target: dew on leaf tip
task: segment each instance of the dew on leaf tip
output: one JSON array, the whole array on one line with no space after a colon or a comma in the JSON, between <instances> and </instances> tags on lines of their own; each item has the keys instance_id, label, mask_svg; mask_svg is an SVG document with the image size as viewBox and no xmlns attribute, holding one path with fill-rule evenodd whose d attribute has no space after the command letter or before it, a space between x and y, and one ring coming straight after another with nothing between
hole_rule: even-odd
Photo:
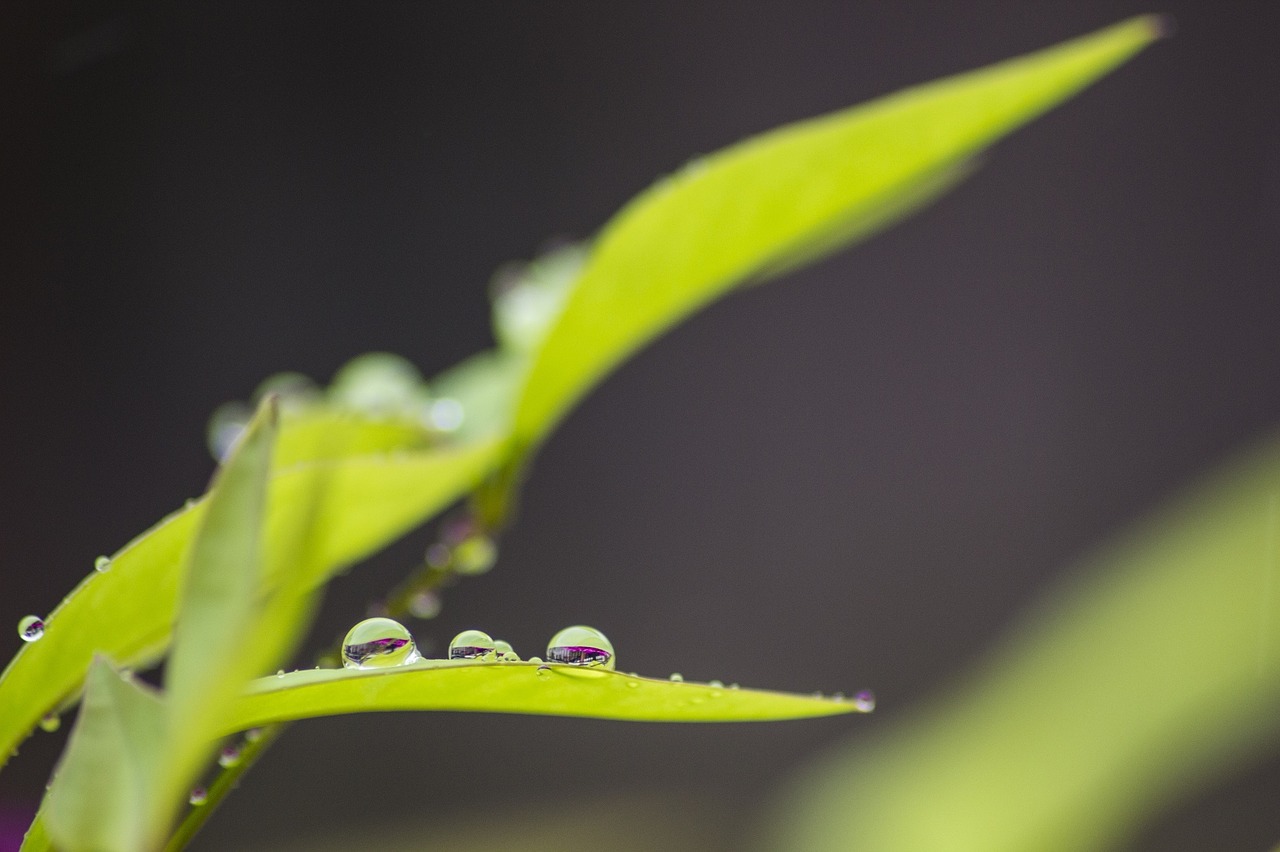
<instances>
[{"instance_id":1,"label":"dew on leaf tip","mask_svg":"<svg viewBox=\"0 0 1280 852\"><path fill-rule=\"evenodd\" d=\"M412 635L403 625L392 619L384 617L367 618L353 626L344 639L342 651L344 668L367 669L384 668L410 664L420 660Z\"/></svg>"},{"instance_id":2,"label":"dew on leaf tip","mask_svg":"<svg viewBox=\"0 0 1280 852\"><path fill-rule=\"evenodd\" d=\"M863 690L856 693L853 697L852 701L856 708L863 712L870 712L874 710L876 705L876 699L872 690Z\"/></svg>"},{"instance_id":3,"label":"dew on leaf tip","mask_svg":"<svg viewBox=\"0 0 1280 852\"><path fill-rule=\"evenodd\" d=\"M34 642L42 638L44 634L46 626L44 621L40 617L33 615L28 615L21 619L18 624L18 634L24 642Z\"/></svg>"}]
</instances>

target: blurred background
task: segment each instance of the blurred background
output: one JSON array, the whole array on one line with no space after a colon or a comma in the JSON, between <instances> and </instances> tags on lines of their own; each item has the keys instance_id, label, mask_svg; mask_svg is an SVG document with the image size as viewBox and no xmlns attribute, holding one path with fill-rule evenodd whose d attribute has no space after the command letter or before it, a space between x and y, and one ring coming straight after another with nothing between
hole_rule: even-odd
<instances>
[{"instance_id":1,"label":"blurred background","mask_svg":"<svg viewBox=\"0 0 1280 852\"><path fill-rule=\"evenodd\" d=\"M426 646L478 626L535 655L558 627L586 621L611 636L623 670L806 691L876 690L876 715L766 725L666 726L500 716L384 714L302 722L276 746L204 832L196 848L274 848L337 832L390 832L459 849L483 826L489 848L537 848L538 820L576 811L585 849L594 819L635 824L639 848L741 849L757 811L783 779L834 743L865 737L958 678L1075 559L1241 445L1280 424L1280 50L1280 5L1269 2L923 2L651 3L8 3L4 7L0 232L0 625L51 609L93 564L205 487L213 468L203 437L208 413L285 368L326 381L348 357L374 349L404 354L429 375L490 344L486 281L502 262L534 256L550 239L587 237L632 194L687 159L771 127L1066 39L1141 11L1171 12L1178 34L998 147L975 176L936 205L872 242L773 284L733 295L657 342L590 396L544 448L496 570L451 589L439 618L410 626ZM1131 841L1133 850L1261 850L1280 840L1280 759L1262 754L1242 775L1183 801ZM433 531L424 528L333 584L315 630L315 647L340 633L418 560ZM30 740L0 777L0 810L12 821L33 810L69 726ZM11 628L0 633L0 658L20 644ZM501 840L500 815L524 828Z\"/></svg>"}]
</instances>

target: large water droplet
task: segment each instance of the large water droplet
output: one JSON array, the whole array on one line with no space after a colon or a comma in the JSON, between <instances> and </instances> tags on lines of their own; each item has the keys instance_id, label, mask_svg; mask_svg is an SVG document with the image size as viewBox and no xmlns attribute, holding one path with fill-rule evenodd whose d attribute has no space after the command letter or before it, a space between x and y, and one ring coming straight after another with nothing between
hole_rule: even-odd
<instances>
[{"instance_id":1,"label":"large water droplet","mask_svg":"<svg viewBox=\"0 0 1280 852\"><path fill-rule=\"evenodd\" d=\"M490 636L482 631L473 629L463 631L455 636L449 646L448 653L449 659L495 659L495 642Z\"/></svg>"},{"instance_id":2,"label":"large water droplet","mask_svg":"<svg viewBox=\"0 0 1280 852\"><path fill-rule=\"evenodd\" d=\"M104 555L97 557L94 564L95 570L100 573L108 571L110 568L112 563L110 558Z\"/></svg>"},{"instance_id":3,"label":"large water droplet","mask_svg":"<svg viewBox=\"0 0 1280 852\"><path fill-rule=\"evenodd\" d=\"M206 804L208 797L208 791L203 787L196 787L191 790L188 801L191 806L202 806Z\"/></svg>"},{"instance_id":4,"label":"large water droplet","mask_svg":"<svg viewBox=\"0 0 1280 852\"><path fill-rule=\"evenodd\" d=\"M330 396L337 402L370 414L389 414L411 409L421 390L422 378L416 367L401 357L387 353L369 353L352 359L337 372L329 390Z\"/></svg>"},{"instance_id":5,"label":"large water droplet","mask_svg":"<svg viewBox=\"0 0 1280 852\"><path fill-rule=\"evenodd\" d=\"M224 460L251 420L253 412L244 402L234 401L219 406L210 417L206 433L208 448L214 459L220 462Z\"/></svg>"},{"instance_id":6,"label":"large water droplet","mask_svg":"<svg viewBox=\"0 0 1280 852\"><path fill-rule=\"evenodd\" d=\"M55 732L60 728L61 720L57 713L48 713L41 718L39 725L42 730L50 733Z\"/></svg>"},{"instance_id":7,"label":"large water droplet","mask_svg":"<svg viewBox=\"0 0 1280 852\"><path fill-rule=\"evenodd\" d=\"M377 617L363 620L350 629L343 642L343 665L347 668L369 669L392 667L416 662L419 658L412 635L401 623L389 618Z\"/></svg>"},{"instance_id":8,"label":"large water droplet","mask_svg":"<svg viewBox=\"0 0 1280 852\"><path fill-rule=\"evenodd\" d=\"M503 640L494 640L494 651L499 661L518 662L520 658L513 648L510 643Z\"/></svg>"},{"instance_id":9,"label":"large water droplet","mask_svg":"<svg viewBox=\"0 0 1280 852\"><path fill-rule=\"evenodd\" d=\"M615 668L615 659L613 646L601 632L593 628L581 625L576 625L564 629L553 636L548 645L546 657L549 661L591 667Z\"/></svg>"},{"instance_id":10,"label":"large water droplet","mask_svg":"<svg viewBox=\"0 0 1280 852\"><path fill-rule=\"evenodd\" d=\"M17 627L18 633L24 642L34 642L43 637L46 627L45 623L40 617L33 615L28 615L20 620Z\"/></svg>"},{"instance_id":11,"label":"large water droplet","mask_svg":"<svg viewBox=\"0 0 1280 852\"><path fill-rule=\"evenodd\" d=\"M408 602L407 607L410 614L419 619L428 619L435 618L440 612L442 608L442 601L439 595L433 591L421 591L412 596Z\"/></svg>"},{"instance_id":12,"label":"large water droplet","mask_svg":"<svg viewBox=\"0 0 1280 852\"><path fill-rule=\"evenodd\" d=\"M876 705L876 700L874 694L871 690L863 690L856 693L853 697L852 701L857 709L863 712L870 712L874 710Z\"/></svg>"},{"instance_id":13,"label":"large water droplet","mask_svg":"<svg viewBox=\"0 0 1280 852\"><path fill-rule=\"evenodd\" d=\"M477 575L485 573L493 567L498 555L497 545L489 536L477 533L466 537L456 545L452 553L454 569L457 573L465 575Z\"/></svg>"},{"instance_id":14,"label":"large water droplet","mask_svg":"<svg viewBox=\"0 0 1280 852\"><path fill-rule=\"evenodd\" d=\"M218 758L218 765L224 768L230 768L240 763L241 757L241 752L240 747L233 745L222 748Z\"/></svg>"}]
</instances>

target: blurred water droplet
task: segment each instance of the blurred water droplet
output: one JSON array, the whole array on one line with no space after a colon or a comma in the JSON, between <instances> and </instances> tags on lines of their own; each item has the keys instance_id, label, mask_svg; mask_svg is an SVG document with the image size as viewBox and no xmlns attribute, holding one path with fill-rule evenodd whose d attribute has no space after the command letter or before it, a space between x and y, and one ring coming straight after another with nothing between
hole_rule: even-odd
<instances>
[{"instance_id":1,"label":"blurred water droplet","mask_svg":"<svg viewBox=\"0 0 1280 852\"><path fill-rule=\"evenodd\" d=\"M276 673L275 677L279 678L283 678L285 674L284 670L283 669L279 669Z\"/></svg>"},{"instance_id":2,"label":"blurred water droplet","mask_svg":"<svg viewBox=\"0 0 1280 852\"><path fill-rule=\"evenodd\" d=\"M435 569L442 569L448 566L451 559L452 553L451 549L446 545L440 542L431 544L426 550L424 557L426 564Z\"/></svg>"},{"instance_id":3,"label":"blurred water droplet","mask_svg":"<svg viewBox=\"0 0 1280 852\"><path fill-rule=\"evenodd\" d=\"M614 669L616 664L613 646L604 634L593 628L582 625L575 625L561 630L550 640L545 657L550 661L580 666Z\"/></svg>"},{"instance_id":4,"label":"blurred water droplet","mask_svg":"<svg viewBox=\"0 0 1280 852\"><path fill-rule=\"evenodd\" d=\"M61 720L57 713L47 713L40 719L39 726L43 731L52 733L58 730L61 724Z\"/></svg>"},{"instance_id":5,"label":"blurred water droplet","mask_svg":"<svg viewBox=\"0 0 1280 852\"><path fill-rule=\"evenodd\" d=\"M431 401L427 410L427 425L441 432L454 432L462 426L465 418L465 412L461 403L455 399L447 398L442 398Z\"/></svg>"},{"instance_id":6,"label":"blurred water droplet","mask_svg":"<svg viewBox=\"0 0 1280 852\"><path fill-rule=\"evenodd\" d=\"M46 626L44 621L36 615L29 615L22 618L19 622L17 628L19 635L24 642L34 642L42 638L45 632Z\"/></svg>"},{"instance_id":7,"label":"blurred water droplet","mask_svg":"<svg viewBox=\"0 0 1280 852\"><path fill-rule=\"evenodd\" d=\"M497 545L491 537L478 533L467 537L458 543L453 550L454 571L463 575L477 575L485 573L491 569L495 563L498 555Z\"/></svg>"},{"instance_id":8,"label":"blurred water droplet","mask_svg":"<svg viewBox=\"0 0 1280 852\"><path fill-rule=\"evenodd\" d=\"M245 740L249 743L256 743L261 739L262 731L260 728L252 728L245 732Z\"/></svg>"},{"instance_id":9,"label":"blurred water droplet","mask_svg":"<svg viewBox=\"0 0 1280 852\"><path fill-rule=\"evenodd\" d=\"M534 663L539 663L539 664L543 662L542 658L538 656L534 656L529 658L527 662Z\"/></svg>"},{"instance_id":10,"label":"blurred water droplet","mask_svg":"<svg viewBox=\"0 0 1280 852\"><path fill-rule=\"evenodd\" d=\"M94 566L96 571L100 573L108 571L110 568L112 563L109 557L104 555L98 557L95 561Z\"/></svg>"},{"instance_id":11,"label":"blurred water droplet","mask_svg":"<svg viewBox=\"0 0 1280 852\"><path fill-rule=\"evenodd\" d=\"M673 673L669 676L669 680L673 682L683 682L684 679L682 674L678 673Z\"/></svg>"},{"instance_id":12,"label":"blurred water droplet","mask_svg":"<svg viewBox=\"0 0 1280 852\"><path fill-rule=\"evenodd\" d=\"M479 533L480 531L475 520L469 512L462 511L452 514L443 521L440 526L440 536L444 544L451 547L456 545L471 536Z\"/></svg>"},{"instance_id":13,"label":"blurred water droplet","mask_svg":"<svg viewBox=\"0 0 1280 852\"><path fill-rule=\"evenodd\" d=\"M317 402L321 393L314 380L304 374L296 372L281 372L268 377L256 389L252 398L255 404L259 403L269 394L274 394L278 397L281 408L285 410L296 410Z\"/></svg>"},{"instance_id":14,"label":"blurred water droplet","mask_svg":"<svg viewBox=\"0 0 1280 852\"><path fill-rule=\"evenodd\" d=\"M330 397L339 403L369 414L382 415L397 413L411 409L423 383L422 376L414 365L401 357L387 353L368 353L354 358L342 367L335 376L329 390Z\"/></svg>"},{"instance_id":15,"label":"blurred water droplet","mask_svg":"<svg viewBox=\"0 0 1280 852\"><path fill-rule=\"evenodd\" d=\"M723 688L724 686L723 682L719 680L712 680L708 682L708 686L715 688Z\"/></svg>"},{"instance_id":16,"label":"blurred water droplet","mask_svg":"<svg viewBox=\"0 0 1280 852\"><path fill-rule=\"evenodd\" d=\"M858 692L854 695L852 700L857 709L863 712L870 712L874 710L876 705L876 699L872 690L863 690Z\"/></svg>"},{"instance_id":17,"label":"blurred water droplet","mask_svg":"<svg viewBox=\"0 0 1280 852\"><path fill-rule=\"evenodd\" d=\"M627 681L627 688L638 688L641 684L637 681Z\"/></svg>"},{"instance_id":18,"label":"blurred water droplet","mask_svg":"<svg viewBox=\"0 0 1280 852\"><path fill-rule=\"evenodd\" d=\"M413 663L420 659L412 635L402 624L390 618L377 617L365 619L353 626L344 639L342 651L344 667L362 669L385 668Z\"/></svg>"},{"instance_id":19,"label":"blurred water droplet","mask_svg":"<svg viewBox=\"0 0 1280 852\"><path fill-rule=\"evenodd\" d=\"M226 768L232 767L238 764L241 759L241 751L239 747L234 745L229 745L221 750L218 759L219 766Z\"/></svg>"},{"instance_id":20,"label":"blurred water droplet","mask_svg":"<svg viewBox=\"0 0 1280 852\"><path fill-rule=\"evenodd\" d=\"M224 460L244 431L253 415L252 409L242 401L227 402L214 410L207 425L206 436L208 449L215 460L220 462Z\"/></svg>"},{"instance_id":21,"label":"blurred water droplet","mask_svg":"<svg viewBox=\"0 0 1280 852\"><path fill-rule=\"evenodd\" d=\"M739 684L735 682L736 683L730 683L727 688L731 690L736 690L740 688Z\"/></svg>"},{"instance_id":22,"label":"blurred water droplet","mask_svg":"<svg viewBox=\"0 0 1280 852\"><path fill-rule=\"evenodd\" d=\"M195 787L190 792L188 801L191 806L201 806L207 803L208 795L207 790L203 787Z\"/></svg>"},{"instance_id":23,"label":"blurred water droplet","mask_svg":"<svg viewBox=\"0 0 1280 852\"><path fill-rule=\"evenodd\" d=\"M498 661L516 662L520 661L520 658L511 645L511 644L503 640L494 640L494 650Z\"/></svg>"},{"instance_id":24,"label":"blurred water droplet","mask_svg":"<svg viewBox=\"0 0 1280 852\"><path fill-rule=\"evenodd\" d=\"M440 612L442 608L442 599L435 591L421 591L412 596L407 605L409 613L413 616L420 619L428 619L435 618Z\"/></svg>"},{"instance_id":25,"label":"blurred water droplet","mask_svg":"<svg viewBox=\"0 0 1280 852\"><path fill-rule=\"evenodd\" d=\"M490 660L496 657L494 640L487 634L482 631L473 629L463 631L456 635L449 645L448 654L449 659L467 659Z\"/></svg>"}]
</instances>

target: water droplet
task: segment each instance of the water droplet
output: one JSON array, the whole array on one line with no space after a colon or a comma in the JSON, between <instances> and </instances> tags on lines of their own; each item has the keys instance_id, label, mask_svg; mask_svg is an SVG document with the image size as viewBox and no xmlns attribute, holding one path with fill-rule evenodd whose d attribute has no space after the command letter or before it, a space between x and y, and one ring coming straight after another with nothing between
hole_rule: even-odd
<instances>
[{"instance_id":1,"label":"water droplet","mask_svg":"<svg viewBox=\"0 0 1280 852\"><path fill-rule=\"evenodd\" d=\"M188 801L190 805L199 807L207 803L208 796L208 791L203 787L195 787L190 792Z\"/></svg>"},{"instance_id":2,"label":"water droplet","mask_svg":"<svg viewBox=\"0 0 1280 852\"><path fill-rule=\"evenodd\" d=\"M111 559L103 554L95 559L94 567L96 571L100 573L108 571L112 564Z\"/></svg>"},{"instance_id":3,"label":"water droplet","mask_svg":"<svg viewBox=\"0 0 1280 852\"><path fill-rule=\"evenodd\" d=\"M220 767L226 768L233 767L240 763L241 757L241 749L233 744L222 749L217 760Z\"/></svg>"},{"instance_id":4,"label":"water droplet","mask_svg":"<svg viewBox=\"0 0 1280 852\"><path fill-rule=\"evenodd\" d=\"M413 663L420 659L412 635L402 624L390 618L376 617L363 620L352 627L344 639L342 653L344 667L362 669L385 668Z\"/></svg>"},{"instance_id":5,"label":"water droplet","mask_svg":"<svg viewBox=\"0 0 1280 852\"><path fill-rule=\"evenodd\" d=\"M627 688L638 688L641 684L637 681L627 681Z\"/></svg>"},{"instance_id":6,"label":"water droplet","mask_svg":"<svg viewBox=\"0 0 1280 852\"><path fill-rule=\"evenodd\" d=\"M253 415L252 409L243 402L235 401L223 404L213 411L207 426L206 435L208 449L215 460L222 462L243 433Z\"/></svg>"},{"instance_id":7,"label":"water droplet","mask_svg":"<svg viewBox=\"0 0 1280 852\"><path fill-rule=\"evenodd\" d=\"M545 665L540 665L535 669L535 673L538 677L543 678L548 677L551 672L551 666L543 664Z\"/></svg>"},{"instance_id":8,"label":"water droplet","mask_svg":"<svg viewBox=\"0 0 1280 852\"><path fill-rule=\"evenodd\" d=\"M529 658L528 662L533 663L537 663L541 664L543 661L541 657L537 656L534 656Z\"/></svg>"},{"instance_id":9,"label":"water droplet","mask_svg":"<svg viewBox=\"0 0 1280 852\"><path fill-rule=\"evenodd\" d=\"M377 415L397 413L411 408L422 388L422 377L415 366L401 357L387 353L370 353L355 357L341 368L334 378L328 393L334 400L351 408Z\"/></svg>"},{"instance_id":10,"label":"water droplet","mask_svg":"<svg viewBox=\"0 0 1280 852\"><path fill-rule=\"evenodd\" d=\"M479 533L467 537L456 545L452 553L455 572L465 575L477 575L485 573L491 569L495 563L498 555L497 545L489 536Z\"/></svg>"},{"instance_id":11,"label":"water droplet","mask_svg":"<svg viewBox=\"0 0 1280 852\"><path fill-rule=\"evenodd\" d=\"M438 594L433 591L421 591L412 596L407 605L408 610L411 615L420 619L428 619L435 618L440 612L442 608L442 600Z\"/></svg>"},{"instance_id":12,"label":"water droplet","mask_svg":"<svg viewBox=\"0 0 1280 852\"><path fill-rule=\"evenodd\" d=\"M47 713L40 719L39 726L43 731L52 733L58 730L61 724L61 720L57 713Z\"/></svg>"},{"instance_id":13,"label":"water droplet","mask_svg":"<svg viewBox=\"0 0 1280 852\"><path fill-rule=\"evenodd\" d=\"M576 625L563 629L553 636L548 645L546 656L549 661L589 667L615 668L614 648L608 639L599 631L583 625Z\"/></svg>"},{"instance_id":14,"label":"water droplet","mask_svg":"<svg viewBox=\"0 0 1280 852\"><path fill-rule=\"evenodd\" d=\"M456 635L449 645L448 654L449 659L462 659L491 660L496 657L494 640L485 632L472 629L463 631Z\"/></svg>"},{"instance_id":15,"label":"water droplet","mask_svg":"<svg viewBox=\"0 0 1280 852\"><path fill-rule=\"evenodd\" d=\"M673 673L669 676L669 680L673 682L683 682L684 679L682 674L678 673Z\"/></svg>"},{"instance_id":16,"label":"water droplet","mask_svg":"<svg viewBox=\"0 0 1280 852\"><path fill-rule=\"evenodd\" d=\"M736 683L730 683L727 688L731 690L736 690L740 688L739 684L735 682Z\"/></svg>"},{"instance_id":17,"label":"water droplet","mask_svg":"<svg viewBox=\"0 0 1280 852\"><path fill-rule=\"evenodd\" d=\"M494 640L494 651L499 661L516 662L520 661L520 658L511 645L511 644L503 640Z\"/></svg>"},{"instance_id":18,"label":"water droplet","mask_svg":"<svg viewBox=\"0 0 1280 852\"><path fill-rule=\"evenodd\" d=\"M283 669L279 669L276 673L275 677L279 678L283 678L285 674L285 672Z\"/></svg>"},{"instance_id":19,"label":"water droplet","mask_svg":"<svg viewBox=\"0 0 1280 852\"><path fill-rule=\"evenodd\" d=\"M724 686L723 682L719 680L712 680L708 682L708 686L715 688L723 688Z\"/></svg>"},{"instance_id":20,"label":"water droplet","mask_svg":"<svg viewBox=\"0 0 1280 852\"><path fill-rule=\"evenodd\" d=\"M426 549L424 557L426 564L431 567L437 569L442 569L449 565L452 555L452 551L445 543L438 542L432 544Z\"/></svg>"},{"instance_id":21,"label":"water droplet","mask_svg":"<svg viewBox=\"0 0 1280 852\"><path fill-rule=\"evenodd\" d=\"M876 705L876 700L874 694L871 690L861 690L854 695L852 700L856 708L863 712L870 712L874 710Z\"/></svg>"},{"instance_id":22,"label":"water droplet","mask_svg":"<svg viewBox=\"0 0 1280 852\"><path fill-rule=\"evenodd\" d=\"M318 401L319 390L314 380L304 374L296 372L281 372L268 377L256 389L252 398L258 404L269 394L274 394L278 397L281 408L287 410L297 410Z\"/></svg>"},{"instance_id":23,"label":"water droplet","mask_svg":"<svg viewBox=\"0 0 1280 852\"><path fill-rule=\"evenodd\" d=\"M43 637L46 626L44 621L36 615L28 615L21 619L18 624L18 633L24 642L34 642Z\"/></svg>"},{"instance_id":24,"label":"water droplet","mask_svg":"<svg viewBox=\"0 0 1280 852\"><path fill-rule=\"evenodd\" d=\"M249 743L256 743L262 738L262 730L259 728L252 728L245 732L245 740Z\"/></svg>"},{"instance_id":25,"label":"water droplet","mask_svg":"<svg viewBox=\"0 0 1280 852\"><path fill-rule=\"evenodd\" d=\"M447 398L440 398L432 401L428 406L426 415L427 425L441 432L454 432L462 426L465 418L465 412L461 403L455 399Z\"/></svg>"}]
</instances>

